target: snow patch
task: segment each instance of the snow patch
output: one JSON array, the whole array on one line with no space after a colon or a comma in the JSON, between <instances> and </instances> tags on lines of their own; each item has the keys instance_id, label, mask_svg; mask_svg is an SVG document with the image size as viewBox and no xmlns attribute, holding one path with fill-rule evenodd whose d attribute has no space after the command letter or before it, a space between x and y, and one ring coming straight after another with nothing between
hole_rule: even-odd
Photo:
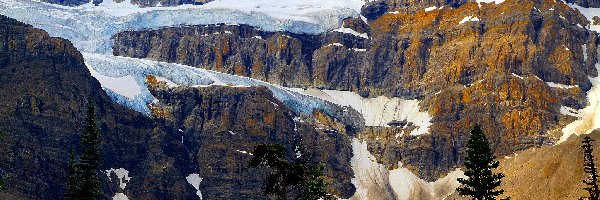
<instances>
[{"instance_id":1,"label":"snow patch","mask_svg":"<svg viewBox=\"0 0 600 200\"><path fill-rule=\"evenodd\" d=\"M560 111L561 114L566 115L578 117L580 116L576 109L574 109L570 107L565 106L561 106Z\"/></svg>"},{"instance_id":2,"label":"snow patch","mask_svg":"<svg viewBox=\"0 0 600 200\"><path fill-rule=\"evenodd\" d=\"M114 195L112 199L115 200L129 200L127 196L123 193L116 193L115 196Z\"/></svg>"},{"instance_id":3,"label":"snow patch","mask_svg":"<svg viewBox=\"0 0 600 200\"><path fill-rule=\"evenodd\" d=\"M197 191L196 194L200 199L201 200L203 199L202 194L199 188L199 186L203 178L200 177L199 174L195 173L191 174L189 174L186 178L187 182L193 186Z\"/></svg>"},{"instance_id":4,"label":"snow patch","mask_svg":"<svg viewBox=\"0 0 600 200\"><path fill-rule=\"evenodd\" d=\"M327 44L326 47L334 46L338 46L343 47L344 45L340 43L330 43L332 44Z\"/></svg>"},{"instance_id":5,"label":"snow patch","mask_svg":"<svg viewBox=\"0 0 600 200\"><path fill-rule=\"evenodd\" d=\"M387 124L395 120L403 120L405 119L418 127L409 134L414 135L420 135L428 133L432 118L427 111L420 112L419 100L410 100L398 98L389 98L384 96L380 96L375 98L366 98L362 97L356 93L347 91L325 90L320 90L312 88L306 90L299 88L289 88L292 90L307 95L311 96L342 106L347 106L351 107L363 115L366 126L388 126Z\"/></svg>"},{"instance_id":6,"label":"snow patch","mask_svg":"<svg viewBox=\"0 0 600 200\"><path fill-rule=\"evenodd\" d=\"M545 82L549 85L548 86L555 88L568 89L580 87L577 85L567 85L551 82Z\"/></svg>"},{"instance_id":7,"label":"snow patch","mask_svg":"<svg viewBox=\"0 0 600 200\"><path fill-rule=\"evenodd\" d=\"M156 80L160 82L165 82L169 88L171 88L178 87L179 85L164 77L159 76L155 76Z\"/></svg>"},{"instance_id":8,"label":"snow patch","mask_svg":"<svg viewBox=\"0 0 600 200\"><path fill-rule=\"evenodd\" d=\"M356 200L377 199L398 199L402 200L413 199L443 199L452 194L459 185L456 179L465 175L459 168L444 177L439 179L434 182L427 182L419 178L399 163L400 168L392 170L387 170L385 166L376 162L375 157L368 151L367 142L362 142L353 137L352 142L353 157L351 159L351 166L355 175L350 181L356 186L356 193L350 199ZM425 193L420 193L420 191L425 191Z\"/></svg>"},{"instance_id":9,"label":"snow patch","mask_svg":"<svg viewBox=\"0 0 600 200\"><path fill-rule=\"evenodd\" d=\"M467 22L474 22L479 21L479 18L471 16L467 16L463 18L459 23L459 25Z\"/></svg>"},{"instance_id":10,"label":"snow patch","mask_svg":"<svg viewBox=\"0 0 600 200\"><path fill-rule=\"evenodd\" d=\"M588 45L584 44L582 46L582 52L584 56L584 61L587 61L588 57L587 52L587 46Z\"/></svg>"},{"instance_id":11,"label":"snow patch","mask_svg":"<svg viewBox=\"0 0 600 200\"><path fill-rule=\"evenodd\" d=\"M130 181L131 177L128 176L129 172L126 169L122 168L115 169L111 168L111 169L105 171L110 181L111 179L111 175L114 173L117 177L119 180L119 186L123 191L125 188L127 183ZM117 193L113 196L113 200L128 200L127 196L123 193Z\"/></svg>"},{"instance_id":12,"label":"snow patch","mask_svg":"<svg viewBox=\"0 0 600 200\"><path fill-rule=\"evenodd\" d=\"M246 151L240 150L236 150L237 152L250 155L254 155L253 154Z\"/></svg>"},{"instance_id":13,"label":"snow patch","mask_svg":"<svg viewBox=\"0 0 600 200\"><path fill-rule=\"evenodd\" d=\"M103 88L108 89L122 96L130 99L134 99L142 93L141 87L133 76L128 75L119 77L114 77L106 76L96 71L92 66L88 65L88 68L92 76L98 80Z\"/></svg>"},{"instance_id":14,"label":"snow patch","mask_svg":"<svg viewBox=\"0 0 600 200\"><path fill-rule=\"evenodd\" d=\"M128 172L129 173L126 169L122 168L114 169L112 168L108 170L105 170L110 181L111 179L111 174L114 173L116 174L119 180L119 186L121 189L125 189L127 183L130 181L131 177L128 176Z\"/></svg>"},{"instance_id":15,"label":"snow patch","mask_svg":"<svg viewBox=\"0 0 600 200\"><path fill-rule=\"evenodd\" d=\"M428 7L423 10L426 12L428 12L438 9L436 6L430 6L432 7Z\"/></svg>"},{"instance_id":16,"label":"snow patch","mask_svg":"<svg viewBox=\"0 0 600 200\"><path fill-rule=\"evenodd\" d=\"M514 73L510 73L513 74L511 75L520 79L524 79L525 78Z\"/></svg>"},{"instance_id":17,"label":"snow patch","mask_svg":"<svg viewBox=\"0 0 600 200\"><path fill-rule=\"evenodd\" d=\"M349 34L359 37L367 39L369 39L369 37L367 33L360 33L350 28L346 28L342 27L341 28L335 29L332 31L339 32Z\"/></svg>"}]
</instances>

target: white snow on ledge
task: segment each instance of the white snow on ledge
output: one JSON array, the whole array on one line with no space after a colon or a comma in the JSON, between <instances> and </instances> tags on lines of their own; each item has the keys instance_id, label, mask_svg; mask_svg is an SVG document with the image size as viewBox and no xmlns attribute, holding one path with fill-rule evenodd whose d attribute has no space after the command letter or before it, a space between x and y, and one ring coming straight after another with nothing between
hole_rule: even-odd
<instances>
[{"instance_id":1,"label":"white snow on ledge","mask_svg":"<svg viewBox=\"0 0 600 200\"><path fill-rule=\"evenodd\" d=\"M344 33L351 34L355 36L367 39L369 39L369 37L367 33L360 33L350 28L340 27L342 28L335 29L332 31Z\"/></svg>"},{"instance_id":2,"label":"white snow on ledge","mask_svg":"<svg viewBox=\"0 0 600 200\"><path fill-rule=\"evenodd\" d=\"M384 96L380 96L376 98L365 98L355 93L347 91L325 90L320 90L312 88L306 90L299 88L288 88L291 90L303 94L311 96L342 106L347 106L351 107L363 115L366 126L388 126L387 124L395 120L407 120L407 122L411 122L418 127L409 134L412 135L420 135L428 133L432 118L427 111L420 112L419 100L409 100L398 98L389 98Z\"/></svg>"},{"instance_id":3,"label":"white snow on ledge","mask_svg":"<svg viewBox=\"0 0 600 200\"><path fill-rule=\"evenodd\" d=\"M549 87L557 88L566 89L576 88L580 86L576 85L567 85L551 82L545 82L547 83Z\"/></svg>"},{"instance_id":4,"label":"white snow on ledge","mask_svg":"<svg viewBox=\"0 0 600 200\"><path fill-rule=\"evenodd\" d=\"M560 111L561 114L566 115L578 117L580 116L576 109L570 108L572 107L565 106L561 106Z\"/></svg>"},{"instance_id":5,"label":"white snow on ledge","mask_svg":"<svg viewBox=\"0 0 600 200\"><path fill-rule=\"evenodd\" d=\"M430 6L432 7L428 7L423 10L426 12L428 12L438 9L436 6ZM443 8L443 6L439 8L439 9Z\"/></svg>"},{"instance_id":6,"label":"white snow on ledge","mask_svg":"<svg viewBox=\"0 0 600 200\"><path fill-rule=\"evenodd\" d=\"M351 180L356 187L356 192L350 200L387 199L397 199L401 200L416 199L443 199L452 194L459 185L456 179L460 177L464 177L464 173L459 169L454 170L444 177L439 179L434 182L427 182L421 179L404 167L399 163L400 168L392 170L388 170L384 165L377 163L373 155L368 151L367 142L363 142L353 137L352 142L353 157L351 159L351 166L355 175Z\"/></svg>"},{"instance_id":7,"label":"white snow on ledge","mask_svg":"<svg viewBox=\"0 0 600 200\"><path fill-rule=\"evenodd\" d=\"M479 21L479 18L471 16L467 16L463 18L459 23L459 25L467 22L474 22Z\"/></svg>"}]
</instances>

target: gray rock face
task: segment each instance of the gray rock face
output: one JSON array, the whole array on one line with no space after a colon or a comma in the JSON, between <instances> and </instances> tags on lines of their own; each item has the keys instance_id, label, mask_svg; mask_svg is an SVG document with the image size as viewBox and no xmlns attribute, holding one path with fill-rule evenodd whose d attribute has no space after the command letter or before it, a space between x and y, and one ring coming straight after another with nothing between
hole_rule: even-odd
<instances>
[{"instance_id":1,"label":"gray rock face","mask_svg":"<svg viewBox=\"0 0 600 200\"><path fill-rule=\"evenodd\" d=\"M136 32L126 32L116 35L114 39L116 44L113 49L113 54L141 58L147 58L172 62L183 63L193 66L201 66L208 69L265 80L270 82L292 87L308 87L315 77L311 76L314 66L311 56L317 49L329 44L326 48L339 48L333 43L344 43L349 48L365 48L366 44L365 39L354 36L350 37L341 33L333 33L320 36L279 32L275 33L261 31L246 25L233 26L223 25L210 25L206 26L199 26L172 28L168 28L158 31ZM340 83L346 88L352 87L348 84Z\"/></svg>"},{"instance_id":2,"label":"gray rock face","mask_svg":"<svg viewBox=\"0 0 600 200\"><path fill-rule=\"evenodd\" d=\"M0 15L0 92L6 94L0 102L0 132L6 136L0 140L0 171L7 180L8 190L0 195L1 199L61 199L64 191L69 148L77 148L79 134L82 130L87 98L95 99L98 111L98 122L102 135L103 162L102 169L121 168L128 170L131 178L124 190L115 188L115 183L102 173L104 199L111 198L117 192L122 192L131 199L197 199L196 190L185 180L189 174L197 173L203 178L200 189L205 199L265 199L261 192L265 169L247 169L246 163L252 150L255 145L265 143L280 143L293 150L299 135L307 148L303 155L312 157L315 161L324 163L331 193L348 198L356 191L350 180L352 173L349 162L352 155L349 139L345 132L327 131L315 127L316 122L307 119L302 122L294 120L297 116L275 99L267 88L247 88L225 87L162 89L158 87L151 88L159 103L151 105L155 115L148 117L120 106L111 101L88 71L79 52L66 40L48 37L47 33ZM288 157L295 156L295 152L290 151Z\"/></svg>"},{"instance_id":3,"label":"gray rock face","mask_svg":"<svg viewBox=\"0 0 600 200\"><path fill-rule=\"evenodd\" d=\"M425 8L434 7L441 8L439 7L455 8L460 6L470 1L471 0L417 0L419 1L411 0L378 0L376 1L370 1L365 3L361 10L361 14L370 20L374 20L388 12L414 12L424 10Z\"/></svg>"},{"instance_id":4,"label":"gray rock face","mask_svg":"<svg viewBox=\"0 0 600 200\"><path fill-rule=\"evenodd\" d=\"M327 165L326 175L332 184L332 192L339 196L349 198L355 190L349 179L354 176L349 163L352 154L349 137L343 133L318 130L307 120L293 120L297 116L276 99L266 87L231 87L215 86L203 88L183 88L167 89L151 85L150 90L159 102L151 106L153 114L162 124L175 130L182 130L177 134L166 136L166 141L171 141L170 149L164 149L164 159L154 161L167 165L174 164L168 157L175 158L175 166L189 166L203 177L203 197L213 199L227 199L231 198L246 199L262 198L260 194L265 174L264 170L250 169L245 165L252 156L245 152L251 153L255 145L269 143L283 144L289 151L289 158L296 157L295 146L299 146L298 138L302 138L301 142L307 149L301 154ZM137 196L146 199L160 199L162 196L147 196L140 192ZM157 175L146 176L144 181L153 182ZM170 174L165 171L156 171L158 176ZM178 165L178 157L183 159ZM183 142L179 141L181 135Z\"/></svg>"},{"instance_id":5,"label":"gray rock face","mask_svg":"<svg viewBox=\"0 0 600 200\"><path fill-rule=\"evenodd\" d=\"M381 156L390 166L400 159L404 164L413 165L416 173L429 180L433 180L462 162L465 137L475 122L482 124L498 155L510 154L514 151L550 143L560 136L560 127L574 119L559 113L560 106L582 108L585 104L585 93L591 86L587 76L598 76L595 68L598 39L596 34L583 28L587 22L581 14L560 2L542 1L506 1L501 4L487 4L481 7L474 2L453 1L443 5L457 5L456 8L446 8L425 12L423 10L383 14L370 20L368 25L357 19L346 19L343 26L368 35L368 39L350 34L330 32L319 35L297 35L281 32L272 33L260 32L246 26L199 26L121 33L115 36L114 54L118 55L180 63L259 79L286 86L355 91L365 97L385 96L422 99L421 107L433 116L430 136L414 138L402 137L383 142L394 143L403 150L383 151ZM580 86L568 89L550 87L546 82ZM382 134L390 130L379 130L365 133L366 137Z\"/></svg>"}]
</instances>

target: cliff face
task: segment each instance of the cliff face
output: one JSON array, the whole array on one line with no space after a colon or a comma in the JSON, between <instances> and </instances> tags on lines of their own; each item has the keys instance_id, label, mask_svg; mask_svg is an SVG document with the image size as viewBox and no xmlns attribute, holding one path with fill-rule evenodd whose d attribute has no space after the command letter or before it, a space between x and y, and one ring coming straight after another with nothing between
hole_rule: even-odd
<instances>
[{"instance_id":1,"label":"cliff face","mask_svg":"<svg viewBox=\"0 0 600 200\"><path fill-rule=\"evenodd\" d=\"M102 135L103 162L102 170L123 168L131 179L127 181L124 189L117 187L117 179L113 174L111 179L101 174L104 198L111 198L118 192L132 199L196 199L197 190L185 179L191 174L197 174L202 179L199 188L205 199L262 199L262 181L266 172L262 169L247 169L246 164L255 145L265 143L280 143L292 150L298 143L296 138L301 136L303 144L307 147L302 156L309 156L326 166L327 181L331 183L330 192L346 199L353 194L355 189L350 180L353 174L350 165L351 149L349 139L345 131L330 131L326 124L334 125L335 121L323 114L325 124L312 120L305 116L297 116L273 97L269 90L262 88L222 87L192 88L177 88L171 89L158 86L156 81L149 81L149 88L158 99L151 106L154 116L145 116L122 107L110 100L85 66L81 54L66 40L48 37L45 32L5 17L0 16L0 91L5 95L0 103L0 132L5 135L0 144L0 171L7 180L8 190L0 195L1 199L61 199L64 189L69 148L77 148L88 98L95 100L98 111L98 122ZM288 157L295 156L295 152L290 151Z\"/></svg>"},{"instance_id":2,"label":"cliff face","mask_svg":"<svg viewBox=\"0 0 600 200\"><path fill-rule=\"evenodd\" d=\"M180 130L177 134L163 136L165 141L171 141L169 146L163 146L164 155L158 154L160 159L155 161L160 166L171 165L192 168L204 178L202 191L206 198L224 199L228 198L251 199L262 198L260 194L265 174L263 170L249 169L246 165L250 158L254 147L259 144L272 143L283 144L289 151L288 158L297 157L294 149L301 144L306 148L301 154L327 166L326 175L332 186L331 192L346 199L354 193L354 186L349 182L353 174L350 165L352 155L349 137L343 133L315 127L309 118L297 116L274 97L268 89L263 87L238 87L216 86L193 88L167 88L149 78L151 92L159 101L150 105L153 114L161 124L174 130ZM141 190L139 196L145 199L163 199L162 196L145 196ZM159 176L168 176L168 172L160 169L151 171ZM149 176L143 181L156 182L156 176Z\"/></svg>"},{"instance_id":3,"label":"cliff face","mask_svg":"<svg viewBox=\"0 0 600 200\"><path fill-rule=\"evenodd\" d=\"M313 79L326 78L326 77L312 77L315 72L312 57L313 53L319 48L340 48L336 45L322 46L324 44L344 43L352 48L361 49L366 47L365 39L359 37L349 36L342 33L333 33L319 36L313 35L296 34L281 32L265 32L246 25L207 25L200 26L165 28L158 31L126 32L117 35L113 38L117 44L113 48L114 54L124 56L139 58L147 58L163 61L181 63L227 73L250 77L286 86L299 87L309 87ZM340 87L350 88L353 82L339 82ZM360 22L356 22L357 26L365 26ZM333 80L331 84L336 84Z\"/></svg>"},{"instance_id":4,"label":"cliff face","mask_svg":"<svg viewBox=\"0 0 600 200\"><path fill-rule=\"evenodd\" d=\"M477 123L482 124L499 156L551 142L561 135L560 128L573 119L559 112L562 105L577 109L585 105L585 93L591 86L587 76L598 76L594 65L597 61L596 53L598 40L596 34L583 28L587 23L584 17L561 2L540 0L532 1L508 0L500 4L478 4L474 2L451 1L446 5L455 5L429 11L420 10L392 13L382 12L380 17L370 19L368 25L358 19L345 19L342 30L354 29L355 34L345 34L335 31L317 35L298 35L282 32L271 33L261 32L245 26L199 26L121 33L115 36L114 54L118 55L180 63L259 79L286 86L355 91L363 96L375 97L381 95L396 97L424 99L420 106L433 116L430 135L419 137L410 136L394 137L384 141L373 141L382 153L379 157L391 166L399 160L414 167L422 177L432 180L461 163L464 141L470 127ZM366 139L383 135L393 135L394 130L367 131L362 133ZM406 4L396 2L395 7ZM427 1L422 6L432 6Z\"/></svg>"},{"instance_id":5,"label":"cliff face","mask_svg":"<svg viewBox=\"0 0 600 200\"><path fill-rule=\"evenodd\" d=\"M375 19L383 15L388 12L415 12L424 10L426 8L438 8L445 7L454 8L458 7L463 4L469 2L469 0L378 0L374 1L367 1L361 10L361 14L368 19Z\"/></svg>"},{"instance_id":6,"label":"cliff face","mask_svg":"<svg viewBox=\"0 0 600 200\"><path fill-rule=\"evenodd\" d=\"M0 146L1 171L6 177L8 188L7 193L14 196L8 198L55 199L62 198L69 148L77 148L78 135L83 129L84 115L88 97L96 101L99 117L99 126L102 130L104 141L103 145L105 166L132 168L141 160L136 154L147 151L144 143L148 138L146 133L150 132L152 123L149 119L112 103L101 88L99 83L90 75L79 52L74 48L70 42L62 39L49 37L47 33L0 15L0 91L4 94L0 106L0 131L5 135Z\"/></svg>"}]
</instances>

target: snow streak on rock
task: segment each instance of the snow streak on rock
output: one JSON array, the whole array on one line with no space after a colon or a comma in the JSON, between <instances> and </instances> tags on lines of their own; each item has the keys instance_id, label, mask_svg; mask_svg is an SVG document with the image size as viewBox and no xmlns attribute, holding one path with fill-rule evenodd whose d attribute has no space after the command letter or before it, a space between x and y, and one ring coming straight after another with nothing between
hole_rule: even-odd
<instances>
[{"instance_id":1,"label":"snow streak on rock","mask_svg":"<svg viewBox=\"0 0 600 200\"><path fill-rule=\"evenodd\" d=\"M592 84L592 88L587 92L588 106L584 108L579 110L575 114L574 111L569 111L570 115L578 116L578 119L568 125L562 129L563 134L558 142L561 143L567 140L571 135L576 134L574 135L589 134L594 130L600 128L600 114L597 112L600 111L600 76L598 76L593 78L589 77ZM596 68L600 73L600 64L596 63Z\"/></svg>"},{"instance_id":2,"label":"snow streak on rock","mask_svg":"<svg viewBox=\"0 0 600 200\"><path fill-rule=\"evenodd\" d=\"M355 138L352 140L353 156L351 159L351 165L355 175L351 182L357 187L354 197L349 198L355 200L378 199L397 199L401 200L410 199L443 199L452 194L459 184L456 180L459 177L464 177L463 173L459 168L451 172L446 176L434 182L427 182L419 178L399 163L400 168L392 170L387 170L386 167L378 163L368 150L366 142L362 142Z\"/></svg>"},{"instance_id":3,"label":"snow streak on rock","mask_svg":"<svg viewBox=\"0 0 600 200\"><path fill-rule=\"evenodd\" d=\"M202 194L199 188L199 186L203 178L200 177L199 174L193 173L194 174L189 174L186 178L187 182L193 186L197 191L196 194L200 199L201 200L203 199Z\"/></svg>"},{"instance_id":4,"label":"snow streak on rock","mask_svg":"<svg viewBox=\"0 0 600 200\"><path fill-rule=\"evenodd\" d=\"M128 176L129 172L126 169L122 168L114 169L112 168L108 170L105 170L107 175L110 181L113 173L116 175L119 180L119 186L123 191L125 188L127 183L130 181L131 177ZM127 196L123 193L118 192L113 196L113 200L128 200Z\"/></svg>"}]
</instances>

